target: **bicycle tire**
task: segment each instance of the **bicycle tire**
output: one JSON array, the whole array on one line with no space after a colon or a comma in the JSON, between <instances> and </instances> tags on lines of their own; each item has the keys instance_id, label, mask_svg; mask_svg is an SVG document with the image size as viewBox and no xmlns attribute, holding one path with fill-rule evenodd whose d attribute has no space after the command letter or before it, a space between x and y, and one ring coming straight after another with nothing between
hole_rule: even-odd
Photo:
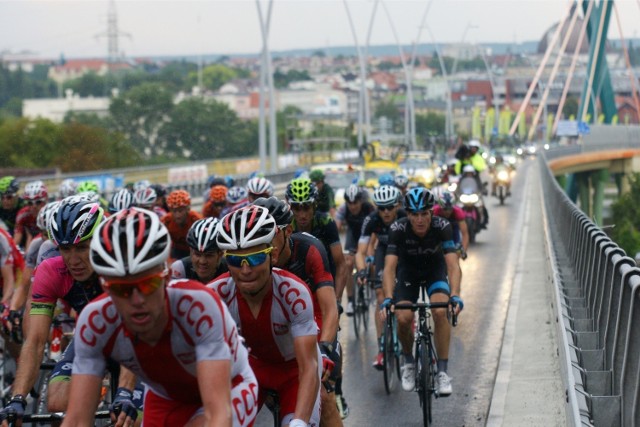
<instances>
[{"instance_id":1,"label":"bicycle tire","mask_svg":"<svg viewBox=\"0 0 640 427\"><path fill-rule=\"evenodd\" d=\"M353 315L352 313L353 321L355 338L359 340L359 325L361 321L359 317L360 294L359 293L360 286L358 285L357 280L354 279L353 307Z\"/></svg>"},{"instance_id":2,"label":"bicycle tire","mask_svg":"<svg viewBox=\"0 0 640 427\"><path fill-rule=\"evenodd\" d=\"M417 373L418 387L417 387L422 411L424 427L428 427L432 421L432 397L434 388L432 367L429 346L426 339L422 339L417 348L418 366Z\"/></svg>"},{"instance_id":3,"label":"bicycle tire","mask_svg":"<svg viewBox=\"0 0 640 427\"><path fill-rule=\"evenodd\" d=\"M368 287L366 284L360 286L357 293L358 295L358 302L357 309L355 314L360 317L360 323L362 326L362 330L366 333L369 328L369 301L367 298L367 293L366 291Z\"/></svg>"},{"instance_id":4,"label":"bicycle tire","mask_svg":"<svg viewBox=\"0 0 640 427\"><path fill-rule=\"evenodd\" d=\"M385 390L388 395L394 390L396 381L394 378L394 369L397 377L398 368L396 349L396 340L394 328L395 324L392 313L387 312L388 318L384 328L382 349L384 357L383 369Z\"/></svg>"}]
</instances>

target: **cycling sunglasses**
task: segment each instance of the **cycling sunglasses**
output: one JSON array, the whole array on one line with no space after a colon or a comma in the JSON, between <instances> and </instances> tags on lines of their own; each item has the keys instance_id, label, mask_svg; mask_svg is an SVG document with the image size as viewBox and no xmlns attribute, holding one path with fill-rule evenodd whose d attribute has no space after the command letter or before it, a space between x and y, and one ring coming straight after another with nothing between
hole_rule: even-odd
<instances>
[{"instance_id":1,"label":"cycling sunglasses","mask_svg":"<svg viewBox=\"0 0 640 427\"><path fill-rule=\"evenodd\" d=\"M28 206L37 205L41 205L46 203L46 200L42 199L37 199L39 200L31 200L25 201L25 205Z\"/></svg>"},{"instance_id":2,"label":"cycling sunglasses","mask_svg":"<svg viewBox=\"0 0 640 427\"><path fill-rule=\"evenodd\" d=\"M295 211L299 211L301 210L306 211L312 209L313 205L313 202L291 202L290 205L291 209Z\"/></svg>"},{"instance_id":3,"label":"cycling sunglasses","mask_svg":"<svg viewBox=\"0 0 640 427\"><path fill-rule=\"evenodd\" d=\"M390 211L394 209L395 207L395 205L391 205L387 206L377 206L377 209L380 211Z\"/></svg>"},{"instance_id":4,"label":"cycling sunglasses","mask_svg":"<svg viewBox=\"0 0 640 427\"><path fill-rule=\"evenodd\" d=\"M166 277L168 276L168 270L163 270L165 271L129 281L123 280L117 280L109 281L101 278L101 282L108 292L118 297L125 298L129 298L133 293L136 288L141 295L148 296L164 285Z\"/></svg>"},{"instance_id":5,"label":"cycling sunglasses","mask_svg":"<svg viewBox=\"0 0 640 427\"><path fill-rule=\"evenodd\" d=\"M264 263L267 259L267 255L271 253L274 247L269 247L259 251L255 252L246 254L233 254L225 252L225 257L227 265L238 268L241 268L245 262L246 262L249 267L255 267L260 265Z\"/></svg>"}]
</instances>

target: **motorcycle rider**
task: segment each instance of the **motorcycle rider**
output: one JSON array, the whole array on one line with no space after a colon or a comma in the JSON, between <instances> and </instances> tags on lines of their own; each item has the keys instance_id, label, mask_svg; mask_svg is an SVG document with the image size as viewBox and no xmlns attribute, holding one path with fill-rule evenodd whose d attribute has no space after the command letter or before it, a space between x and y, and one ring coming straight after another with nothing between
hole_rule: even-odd
<instances>
[{"instance_id":1,"label":"motorcycle rider","mask_svg":"<svg viewBox=\"0 0 640 427\"><path fill-rule=\"evenodd\" d=\"M510 178L513 167L509 164L504 162L504 159L502 155L495 155L495 164L490 168L492 177L491 195L496 196L497 181L497 177L498 173L502 170L506 170L509 174L509 179L505 181L506 191L506 196L510 196L510 192L511 180Z\"/></svg>"},{"instance_id":2,"label":"motorcycle rider","mask_svg":"<svg viewBox=\"0 0 640 427\"><path fill-rule=\"evenodd\" d=\"M476 209L478 211L480 227L485 230L488 222L488 215L486 207L482 197L484 192L482 187L479 185L480 181L478 177L478 173L472 165L468 164L462 168L462 173L456 192L456 196L460 201L460 195L463 193L462 189L468 186L464 184L464 181L473 179L476 184L476 188L475 192L479 198L479 202Z\"/></svg>"}]
</instances>

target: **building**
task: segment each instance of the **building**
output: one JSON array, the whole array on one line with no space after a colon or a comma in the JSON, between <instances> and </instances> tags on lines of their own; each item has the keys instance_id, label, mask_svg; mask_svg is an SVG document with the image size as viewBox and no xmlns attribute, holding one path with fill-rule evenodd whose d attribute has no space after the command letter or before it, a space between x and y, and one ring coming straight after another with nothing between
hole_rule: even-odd
<instances>
[{"instance_id":1,"label":"building","mask_svg":"<svg viewBox=\"0 0 640 427\"><path fill-rule=\"evenodd\" d=\"M41 118L48 119L59 124L63 121L67 114L71 112L89 114L95 114L101 117L106 117L109 113L109 107L111 99L107 97L93 98L95 97L81 98L76 94L74 95L70 89L68 89L65 98L24 99L22 116L31 119Z\"/></svg>"}]
</instances>

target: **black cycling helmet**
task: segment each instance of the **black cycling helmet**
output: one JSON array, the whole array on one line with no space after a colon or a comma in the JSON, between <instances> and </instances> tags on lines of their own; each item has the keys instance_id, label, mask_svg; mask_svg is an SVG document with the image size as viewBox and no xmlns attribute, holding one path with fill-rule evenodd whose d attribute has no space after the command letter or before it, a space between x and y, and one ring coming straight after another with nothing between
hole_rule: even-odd
<instances>
[{"instance_id":1,"label":"black cycling helmet","mask_svg":"<svg viewBox=\"0 0 640 427\"><path fill-rule=\"evenodd\" d=\"M52 213L51 219L47 225L50 237L56 245L74 245L86 240L90 239L95 231L102 222L104 215L103 209L99 203L90 201L81 196L70 196L62 201L57 210Z\"/></svg>"},{"instance_id":2,"label":"black cycling helmet","mask_svg":"<svg viewBox=\"0 0 640 427\"><path fill-rule=\"evenodd\" d=\"M273 196L272 197L266 198L262 197L257 199L253 202L253 205L260 206L268 209L270 214L275 220L277 226L285 226L291 224L293 218L293 214L288 203Z\"/></svg>"},{"instance_id":3,"label":"black cycling helmet","mask_svg":"<svg viewBox=\"0 0 640 427\"><path fill-rule=\"evenodd\" d=\"M409 212L422 212L427 211L432 209L435 203L435 198L433 194L427 189L423 187L417 187L410 190L405 194L404 201L404 205L405 209Z\"/></svg>"}]
</instances>

